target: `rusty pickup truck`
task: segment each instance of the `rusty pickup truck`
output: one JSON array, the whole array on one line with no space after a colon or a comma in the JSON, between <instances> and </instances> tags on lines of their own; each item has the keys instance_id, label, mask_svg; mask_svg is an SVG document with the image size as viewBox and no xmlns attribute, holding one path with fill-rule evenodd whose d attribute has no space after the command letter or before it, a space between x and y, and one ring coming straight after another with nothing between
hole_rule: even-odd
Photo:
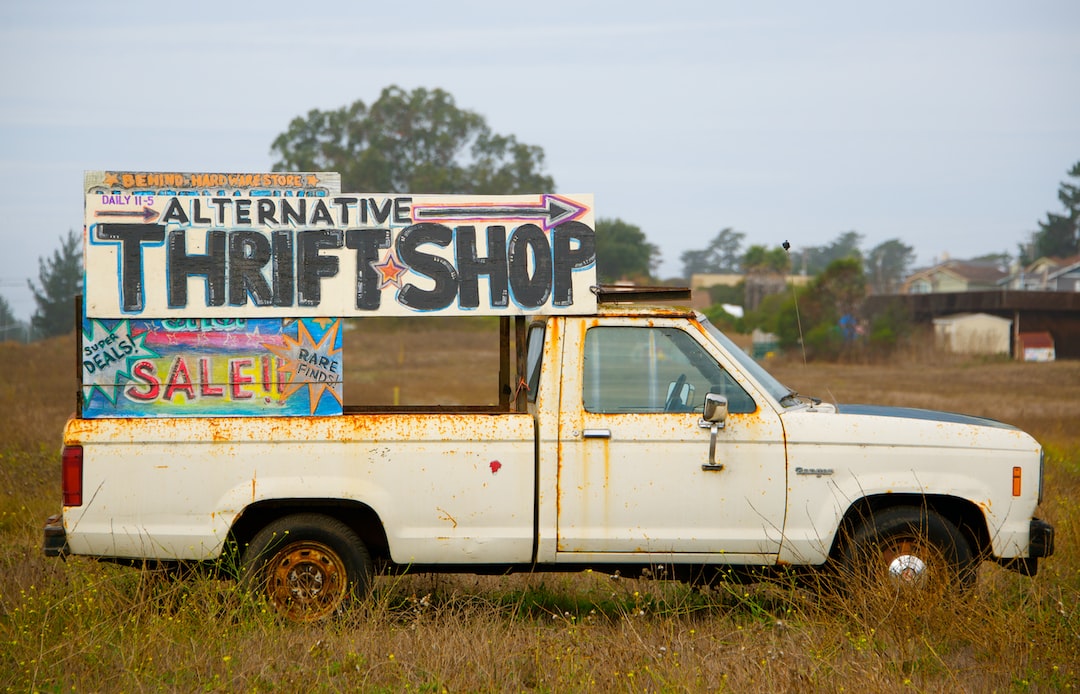
<instances>
[{"instance_id":1,"label":"rusty pickup truck","mask_svg":"<svg viewBox=\"0 0 1080 694\"><path fill-rule=\"evenodd\" d=\"M697 312L677 305L689 291L601 287L597 284L594 215L591 195L441 196L342 193L336 173L205 174L98 171L85 174L85 296L80 303L78 409L63 431L62 510L44 526L44 552L134 563L197 563L237 576L243 586L292 619L325 619L365 591L378 571L488 572L665 567L667 576L705 581L743 567L793 567L819 573L834 568L890 586L969 585L983 559L1029 575L1053 552L1054 529L1035 515L1043 493L1043 453L1039 442L1017 428L989 419L921 410L828 404L789 390ZM342 334L346 320L435 314L499 316L498 404L475 406L351 406L343 400Z\"/></svg>"},{"instance_id":2,"label":"rusty pickup truck","mask_svg":"<svg viewBox=\"0 0 1080 694\"><path fill-rule=\"evenodd\" d=\"M522 374L524 405L519 412L368 412L309 417L225 417L70 420L63 437L64 512L46 527L46 551L124 560L227 563L283 613L300 620L325 617L365 590L376 571L502 572L616 567L626 572L664 564L674 576L702 578L729 567L848 566L872 546L874 564L888 580L915 584L945 575L973 581L976 563L986 557L1028 575L1053 549L1053 528L1033 516L1042 494L1042 449L1032 437L1013 427L988 419L922 410L825 404L785 388L702 316L688 309L627 303L624 292L589 316L548 316L528 322Z\"/></svg>"}]
</instances>

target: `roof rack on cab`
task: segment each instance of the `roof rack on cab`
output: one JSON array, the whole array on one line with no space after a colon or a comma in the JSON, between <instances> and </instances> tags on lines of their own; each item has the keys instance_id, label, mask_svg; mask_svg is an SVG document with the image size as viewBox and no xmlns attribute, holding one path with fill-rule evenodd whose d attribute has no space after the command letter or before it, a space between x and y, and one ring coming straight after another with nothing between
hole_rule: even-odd
<instances>
[{"instance_id":1,"label":"roof rack on cab","mask_svg":"<svg viewBox=\"0 0 1080 694\"><path fill-rule=\"evenodd\" d=\"M691 289L686 287L664 286L603 285L590 287L600 302L629 302L652 301L689 301L691 297Z\"/></svg>"}]
</instances>

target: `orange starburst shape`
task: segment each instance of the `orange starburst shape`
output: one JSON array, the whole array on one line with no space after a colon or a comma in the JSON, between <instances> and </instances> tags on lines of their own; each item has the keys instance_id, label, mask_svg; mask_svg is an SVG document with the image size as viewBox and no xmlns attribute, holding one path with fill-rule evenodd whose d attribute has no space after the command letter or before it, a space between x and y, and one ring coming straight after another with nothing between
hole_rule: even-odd
<instances>
[{"instance_id":1,"label":"orange starburst shape","mask_svg":"<svg viewBox=\"0 0 1080 694\"><path fill-rule=\"evenodd\" d=\"M284 345L264 344L266 348L283 360L278 373L287 380L282 385L282 398L287 399L305 387L309 390L310 412L313 416L324 393L329 393L342 405L340 389L341 379L341 348L334 348L341 325L341 321L336 319L317 344L303 321L297 323L297 340L283 334Z\"/></svg>"},{"instance_id":2,"label":"orange starburst shape","mask_svg":"<svg viewBox=\"0 0 1080 694\"><path fill-rule=\"evenodd\" d=\"M393 253L389 253L383 262L372 266L380 272L381 277L380 290L392 284L399 289L402 287L401 281L401 276L409 269L397 261Z\"/></svg>"}]
</instances>

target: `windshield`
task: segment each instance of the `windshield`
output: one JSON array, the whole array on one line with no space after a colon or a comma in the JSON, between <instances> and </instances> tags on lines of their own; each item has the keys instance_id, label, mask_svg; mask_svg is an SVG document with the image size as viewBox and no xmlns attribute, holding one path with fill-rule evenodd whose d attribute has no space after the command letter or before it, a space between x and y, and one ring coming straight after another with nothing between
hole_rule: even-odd
<instances>
[{"instance_id":1,"label":"windshield","mask_svg":"<svg viewBox=\"0 0 1080 694\"><path fill-rule=\"evenodd\" d=\"M771 396L783 406L791 406L799 403L788 396L793 394L791 389L782 384L741 348L708 321L704 316L698 315L698 318L707 331L738 363L745 373L753 379Z\"/></svg>"}]
</instances>

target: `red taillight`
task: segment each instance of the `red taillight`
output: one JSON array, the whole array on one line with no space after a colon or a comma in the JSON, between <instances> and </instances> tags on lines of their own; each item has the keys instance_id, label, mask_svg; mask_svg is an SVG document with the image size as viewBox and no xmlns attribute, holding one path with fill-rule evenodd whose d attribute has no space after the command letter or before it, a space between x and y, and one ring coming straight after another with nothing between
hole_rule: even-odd
<instances>
[{"instance_id":1,"label":"red taillight","mask_svg":"<svg viewBox=\"0 0 1080 694\"><path fill-rule=\"evenodd\" d=\"M62 478L63 506L82 506L83 465L83 450L81 446L64 446L62 454Z\"/></svg>"}]
</instances>

